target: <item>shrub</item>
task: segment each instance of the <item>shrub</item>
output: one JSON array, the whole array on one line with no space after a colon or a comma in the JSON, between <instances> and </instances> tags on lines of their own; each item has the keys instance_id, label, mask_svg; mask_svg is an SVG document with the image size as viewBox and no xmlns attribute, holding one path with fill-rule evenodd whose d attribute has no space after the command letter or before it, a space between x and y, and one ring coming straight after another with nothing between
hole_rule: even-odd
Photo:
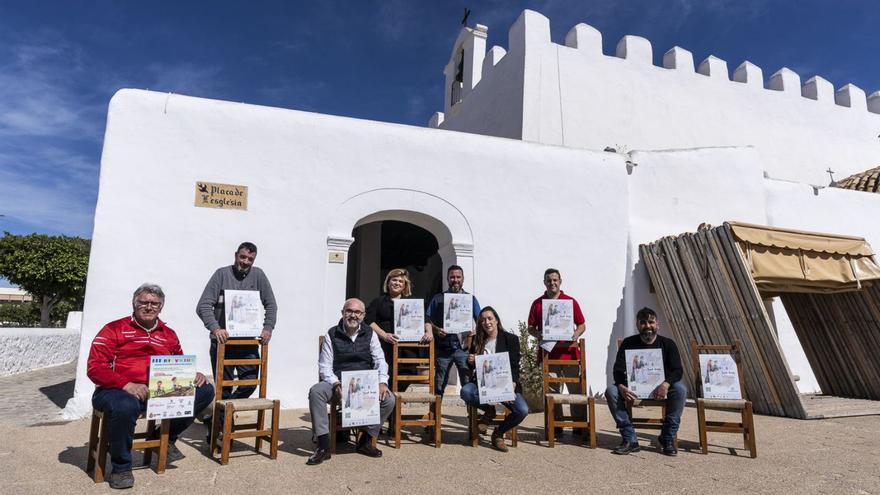
<instances>
[{"instance_id":1,"label":"shrub","mask_svg":"<svg viewBox=\"0 0 880 495\"><path fill-rule=\"evenodd\" d=\"M518 327L520 338L520 380L523 390L523 394L530 406L530 410L535 411L539 411L543 410L543 370L542 365L538 360L538 352L539 342L528 334L527 329L527 325L523 322L519 320Z\"/></svg>"}]
</instances>

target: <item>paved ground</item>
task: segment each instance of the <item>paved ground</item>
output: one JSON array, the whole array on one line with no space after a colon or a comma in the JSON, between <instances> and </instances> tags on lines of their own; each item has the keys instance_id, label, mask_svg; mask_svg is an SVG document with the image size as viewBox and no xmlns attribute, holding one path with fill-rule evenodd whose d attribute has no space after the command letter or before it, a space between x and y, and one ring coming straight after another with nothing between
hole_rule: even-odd
<instances>
[{"instance_id":1,"label":"paved ground","mask_svg":"<svg viewBox=\"0 0 880 495\"><path fill-rule=\"evenodd\" d=\"M313 448L305 410L283 411L280 453L275 462L239 443L228 466L221 466L204 455L204 427L197 423L186 432L179 448L188 456L160 476L147 469L137 469L135 493L243 493L266 492L307 493L502 493L506 494L565 493L828 493L853 494L880 493L880 416L805 421L757 416L758 459L749 459L737 434L711 434L711 455L696 454L696 412L691 408L686 409L680 434L682 450L677 458L667 458L649 447L634 456L618 457L608 451L619 441L607 411L601 405L598 410L599 448L593 451L577 444L559 444L553 450L535 442L541 437L541 415L531 414L522 428L520 446L506 454L494 451L485 443L478 448L467 447L464 411L461 407L445 408L442 448L436 449L413 436L399 451L379 443L385 454L384 459L370 459L354 453L352 447L345 447L327 463L313 468L303 464ZM32 400L16 398L17 408L0 408L0 493L108 493L107 484L95 485L84 471L89 421L23 426L34 417L48 418L46 404L38 396ZM54 372L41 371L43 380L32 376L17 379L20 388L37 386L36 390L66 383L57 368ZM642 434L642 446L648 446L656 433ZM8 399L18 393L5 388ZM12 386L4 378L0 385Z\"/></svg>"},{"instance_id":2,"label":"paved ground","mask_svg":"<svg viewBox=\"0 0 880 495\"><path fill-rule=\"evenodd\" d=\"M60 421L60 411L65 405L67 400L73 395L76 370L76 362L70 363L21 374L0 377L0 390L4 391L4 400L0 402L0 423L10 425L29 425Z\"/></svg>"}]
</instances>

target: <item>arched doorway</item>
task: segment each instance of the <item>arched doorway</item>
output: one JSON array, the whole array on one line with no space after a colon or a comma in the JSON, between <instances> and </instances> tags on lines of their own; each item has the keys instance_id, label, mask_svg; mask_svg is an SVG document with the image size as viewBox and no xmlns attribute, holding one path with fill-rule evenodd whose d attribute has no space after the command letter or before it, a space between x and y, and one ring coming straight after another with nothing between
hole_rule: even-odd
<instances>
[{"instance_id":1,"label":"arched doorway","mask_svg":"<svg viewBox=\"0 0 880 495\"><path fill-rule=\"evenodd\" d=\"M432 295L443 290L443 260L438 251L439 247L438 239L429 231L415 224L394 220L382 220L358 225L353 229L352 236L354 240L349 249L346 279L346 298L357 297L367 302L381 294L383 281L387 273L393 268L404 268L409 271L413 289L412 298L420 298L427 302Z\"/></svg>"},{"instance_id":2,"label":"arched doorway","mask_svg":"<svg viewBox=\"0 0 880 495\"><path fill-rule=\"evenodd\" d=\"M351 247L354 241L352 233L360 233L361 237L368 235L367 231L356 232L359 227L381 222L394 221L417 226L429 232L438 244L437 252L441 261L441 276L447 267L456 264L462 266L466 274L465 289L473 293L478 274L474 273L475 261L473 234L469 222L459 209L444 199L432 194L413 190L391 188L366 191L349 198L339 205L329 225L326 243L327 253L327 268L324 292L324 312L326 321L338 320L340 305L348 292L348 266L351 261ZM384 275L380 278L377 271L375 285L367 284L367 291L360 295L369 302L369 294L379 294ZM381 232L373 231L378 246ZM421 291L420 287L431 287L418 282L417 290Z\"/></svg>"}]
</instances>

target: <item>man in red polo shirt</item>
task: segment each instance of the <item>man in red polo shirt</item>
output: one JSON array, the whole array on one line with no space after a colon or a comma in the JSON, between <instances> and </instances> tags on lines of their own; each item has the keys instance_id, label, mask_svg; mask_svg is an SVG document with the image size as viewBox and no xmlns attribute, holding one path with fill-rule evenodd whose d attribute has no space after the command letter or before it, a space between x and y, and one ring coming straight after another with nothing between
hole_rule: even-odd
<instances>
[{"instance_id":1,"label":"man in red polo shirt","mask_svg":"<svg viewBox=\"0 0 880 495\"><path fill-rule=\"evenodd\" d=\"M578 340L585 331L585 319L577 301L563 292L561 288L561 274L556 268L549 268L545 271L543 281L546 291L532 302L528 318L528 331L531 336L541 341L543 337L542 333L543 327L542 308L544 299L559 299L572 301L575 330L571 341L558 341L550 352L549 359L558 360L576 360L580 358L580 352ZM551 374L564 377L577 377L577 368L566 366L551 365L550 370ZM573 406L571 412L574 417L586 417L586 406ZM577 394L582 393L579 383L566 383L569 393ZM553 393L560 393L560 384L552 384L550 388ZM555 409L557 416L562 414L562 404L556 404Z\"/></svg>"},{"instance_id":2,"label":"man in red polo shirt","mask_svg":"<svg viewBox=\"0 0 880 495\"><path fill-rule=\"evenodd\" d=\"M164 293L157 284L143 284L134 293L132 301L133 314L106 324L93 340L87 364L87 375L97 386L93 398L93 407L105 413L112 468L108 481L112 488L129 488L133 486L131 450L136 422L140 414L145 410L149 392L147 385L151 355L179 355L183 354L177 334L158 318L164 303ZM168 461L174 461L184 457L174 444L177 438L193 421L193 417L175 418L170 421ZM194 382L196 390L193 412L197 414L212 402L214 390L201 373L197 373Z\"/></svg>"}]
</instances>

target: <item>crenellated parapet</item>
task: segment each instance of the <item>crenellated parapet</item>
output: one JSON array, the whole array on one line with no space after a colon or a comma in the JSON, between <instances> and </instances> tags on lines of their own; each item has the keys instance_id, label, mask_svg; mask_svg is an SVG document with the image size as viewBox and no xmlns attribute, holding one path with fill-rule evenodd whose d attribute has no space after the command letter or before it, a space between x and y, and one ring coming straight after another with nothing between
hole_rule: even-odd
<instances>
[{"instance_id":1,"label":"crenellated parapet","mask_svg":"<svg viewBox=\"0 0 880 495\"><path fill-rule=\"evenodd\" d=\"M565 46L591 56L615 57L634 64L653 66L659 71L668 70L697 75L732 84L741 84L758 90L779 92L786 96L849 108L857 112L868 112L880 114L880 90L867 97L864 90L852 84L846 84L835 91L832 84L820 76L812 76L803 83L800 75L785 66L772 74L764 81L764 70L749 61L744 61L730 74L727 61L711 55L696 65L691 51L677 46L666 51L662 60L662 66L654 66L652 43L647 38L627 34L617 42L614 55L604 55L602 48L602 33L588 24L580 23L570 29L565 37ZM480 74L474 81L474 86L493 69L504 56L510 54L521 56L527 49L543 47L553 44L550 38L550 20L538 12L525 10L510 28L508 50L495 46L486 54L479 70ZM477 26L482 35L488 28Z\"/></svg>"}]
</instances>

